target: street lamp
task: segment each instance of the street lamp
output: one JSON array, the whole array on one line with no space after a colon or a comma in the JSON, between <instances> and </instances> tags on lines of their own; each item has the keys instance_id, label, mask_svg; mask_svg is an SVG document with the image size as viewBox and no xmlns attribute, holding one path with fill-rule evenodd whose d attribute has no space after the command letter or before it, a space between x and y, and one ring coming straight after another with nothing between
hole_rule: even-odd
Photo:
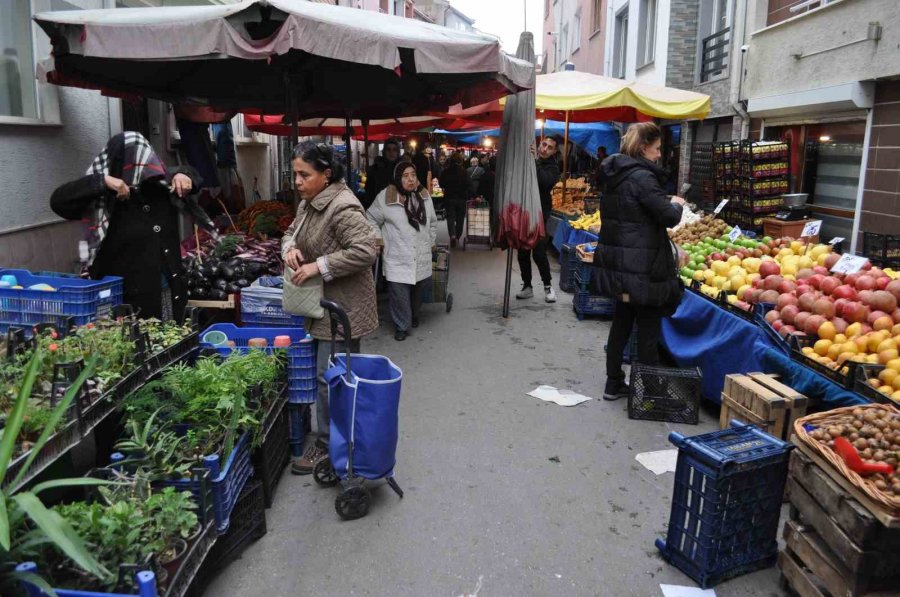
<instances>
[{"instance_id":1,"label":"street lamp","mask_svg":"<svg viewBox=\"0 0 900 597\"><path fill-rule=\"evenodd\" d=\"M483 141L483 146L488 149L492 147L493 143L493 141L489 138L485 138Z\"/></svg>"}]
</instances>

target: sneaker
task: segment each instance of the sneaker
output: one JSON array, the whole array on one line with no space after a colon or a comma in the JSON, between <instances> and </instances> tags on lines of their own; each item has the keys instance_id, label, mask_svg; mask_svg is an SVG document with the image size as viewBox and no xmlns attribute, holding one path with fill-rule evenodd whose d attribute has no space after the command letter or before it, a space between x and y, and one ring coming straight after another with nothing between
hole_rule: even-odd
<instances>
[{"instance_id":1,"label":"sneaker","mask_svg":"<svg viewBox=\"0 0 900 597\"><path fill-rule=\"evenodd\" d=\"M608 378L606 384L603 395L603 399L607 401L615 401L628 396L629 392L629 387L625 381L616 379Z\"/></svg>"},{"instance_id":2,"label":"sneaker","mask_svg":"<svg viewBox=\"0 0 900 597\"><path fill-rule=\"evenodd\" d=\"M534 294L532 286L527 286L523 285L522 290L516 294L516 299L526 299L533 298Z\"/></svg>"},{"instance_id":3,"label":"sneaker","mask_svg":"<svg viewBox=\"0 0 900 597\"><path fill-rule=\"evenodd\" d=\"M293 460L291 467L292 474L299 475L304 475L311 474L316 464L323 459L328 456L328 447L316 441L309 446L301 458Z\"/></svg>"},{"instance_id":4,"label":"sneaker","mask_svg":"<svg viewBox=\"0 0 900 597\"><path fill-rule=\"evenodd\" d=\"M557 299L555 291L552 286L545 286L545 295L546 293L545 299L547 303L554 303Z\"/></svg>"}]
</instances>

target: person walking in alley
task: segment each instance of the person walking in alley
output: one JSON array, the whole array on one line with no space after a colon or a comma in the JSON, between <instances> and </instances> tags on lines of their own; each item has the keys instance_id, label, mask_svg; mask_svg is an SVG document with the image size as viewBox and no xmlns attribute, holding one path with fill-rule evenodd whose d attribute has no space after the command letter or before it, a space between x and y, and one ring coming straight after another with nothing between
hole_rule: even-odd
<instances>
[{"instance_id":1,"label":"person walking in alley","mask_svg":"<svg viewBox=\"0 0 900 597\"><path fill-rule=\"evenodd\" d=\"M560 145L562 141L558 135L543 138L536 152L536 166L538 185L545 230L552 208L551 190L560 179L560 171L557 156ZM532 250L520 249L517 254L522 280L522 288L516 295L516 299L529 299L533 297L531 260L536 264L544 286L546 302L551 303L556 301L556 295L552 285L551 273L547 253L547 238L543 237Z\"/></svg>"},{"instance_id":2,"label":"person walking in alley","mask_svg":"<svg viewBox=\"0 0 900 597\"><path fill-rule=\"evenodd\" d=\"M456 247L458 240L462 237L466 212L466 203L468 192L468 181L465 169L463 167L463 155L456 150L449 158L445 167L442 172L440 182L443 189L451 247Z\"/></svg>"},{"instance_id":3,"label":"person walking in alley","mask_svg":"<svg viewBox=\"0 0 900 597\"><path fill-rule=\"evenodd\" d=\"M380 192L383 190L391 183L395 166L400 158L400 143L395 139L390 139L384 143L382 150L382 155L375 158L374 163L368 168L365 189L365 199L363 202L364 209L368 209Z\"/></svg>"},{"instance_id":4,"label":"person walking in alley","mask_svg":"<svg viewBox=\"0 0 900 597\"><path fill-rule=\"evenodd\" d=\"M432 267L432 247L436 244L437 230L437 219L430 195L418 180L416 169L412 164L400 163L395 169L394 182L380 193L366 214L379 236L384 238L384 269L389 288L390 313L395 325L395 340L404 341L411 329L419 326L418 317L424 286L431 283Z\"/></svg>"},{"instance_id":5,"label":"person walking in alley","mask_svg":"<svg viewBox=\"0 0 900 597\"><path fill-rule=\"evenodd\" d=\"M294 271L292 282L299 286L305 281L319 277L323 278L323 297L342 306L349 317L352 336L349 340L350 352L360 353L360 339L378 329L378 317L372 267L376 258L375 235L360 203L343 181L343 164L332 145L307 141L294 147L291 164L296 187L301 199L295 218L282 238L282 256L287 267ZM318 437L307 449L301 458L295 458L291 468L292 473L300 475L310 474L318 461L327 456L330 431L330 416L327 385L324 378L330 354L328 343L331 339L330 318L326 316L319 319L307 319L308 332L316 340L318 391L316 410Z\"/></svg>"},{"instance_id":6,"label":"person walking in alley","mask_svg":"<svg viewBox=\"0 0 900 597\"><path fill-rule=\"evenodd\" d=\"M665 192L665 174L657 165L660 155L660 129L655 123L632 124L622 139L621 153L612 155L603 161L600 174L602 193L600 208L603 218L603 229L594 260L600 294L616 299L616 308L607 342L607 380L603 395L604 400L616 400L627 396L629 390L622 367L625 347L636 323L638 351L637 362L648 365L657 365L659 361L658 346L661 333L661 318L674 312L681 299L683 290L678 279L678 257L665 229L677 225L681 218L685 199L675 196L670 199Z\"/></svg>"},{"instance_id":7,"label":"person walking in alley","mask_svg":"<svg viewBox=\"0 0 900 597\"><path fill-rule=\"evenodd\" d=\"M466 173L468 182L468 198L473 199L478 196L478 192L479 182L486 170L481 165L480 158L473 156L470 160L470 166L466 169Z\"/></svg>"}]
</instances>

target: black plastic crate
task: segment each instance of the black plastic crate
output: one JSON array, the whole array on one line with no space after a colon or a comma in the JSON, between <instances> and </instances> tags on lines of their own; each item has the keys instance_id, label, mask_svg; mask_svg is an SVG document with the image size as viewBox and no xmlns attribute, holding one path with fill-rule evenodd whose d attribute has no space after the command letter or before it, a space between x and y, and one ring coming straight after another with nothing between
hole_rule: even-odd
<instances>
[{"instance_id":1,"label":"black plastic crate","mask_svg":"<svg viewBox=\"0 0 900 597\"><path fill-rule=\"evenodd\" d=\"M890 235L867 232L863 232L863 255L868 258L871 262L880 267L893 268L900 267L900 235Z\"/></svg>"},{"instance_id":2,"label":"black plastic crate","mask_svg":"<svg viewBox=\"0 0 900 597\"><path fill-rule=\"evenodd\" d=\"M232 523L227 533L219 535L207 556L198 574L195 589L201 589L208 585L209 581L230 563L239 558L247 547L267 533L267 525L265 511L265 502L262 483L252 478L244 487L235 505L232 515Z\"/></svg>"},{"instance_id":3,"label":"black plastic crate","mask_svg":"<svg viewBox=\"0 0 900 597\"><path fill-rule=\"evenodd\" d=\"M254 477L262 483L264 495L265 507L270 509L274 500L274 493L278 483L290 459L289 442L289 416L285 401L280 400L276 403L280 406L272 423L268 426L262 444L250 455L254 470Z\"/></svg>"},{"instance_id":4,"label":"black plastic crate","mask_svg":"<svg viewBox=\"0 0 900 597\"><path fill-rule=\"evenodd\" d=\"M630 419L650 420L690 424L697 424L699 419L699 406L702 376L699 368L687 369L649 366L636 363L631 368L630 387L628 401L628 415Z\"/></svg>"},{"instance_id":5,"label":"black plastic crate","mask_svg":"<svg viewBox=\"0 0 900 597\"><path fill-rule=\"evenodd\" d=\"M577 282L574 277L578 266L578 259L576 251L576 245L567 244L563 244L560 256L560 271L559 286L560 290L569 293L573 293L577 288Z\"/></svg>"}]
</instances>

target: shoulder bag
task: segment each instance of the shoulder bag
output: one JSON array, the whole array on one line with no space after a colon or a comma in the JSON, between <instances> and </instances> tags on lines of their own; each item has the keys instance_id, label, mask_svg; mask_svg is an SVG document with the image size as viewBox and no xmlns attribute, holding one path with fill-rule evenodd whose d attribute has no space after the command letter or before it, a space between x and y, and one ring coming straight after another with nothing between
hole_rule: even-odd
<instances>
[{"instance_id":1,"label":"shoulder bag","mask_svg":"<svg viewBox=\"0 0 900 597\"><path fill-rule=\"evenodd\" d=\"M284 272L282 308L287 313L314 319L322 319L325 314L324 308L319 304L324 295L324 282L321 276L316 276L305 281L298 286L291 281L294 271L285 264ZM307 219L307 213L304 211L303 218L294 234L294 242L296 247L298 237Z\"/></svg>"}]
</instances>

